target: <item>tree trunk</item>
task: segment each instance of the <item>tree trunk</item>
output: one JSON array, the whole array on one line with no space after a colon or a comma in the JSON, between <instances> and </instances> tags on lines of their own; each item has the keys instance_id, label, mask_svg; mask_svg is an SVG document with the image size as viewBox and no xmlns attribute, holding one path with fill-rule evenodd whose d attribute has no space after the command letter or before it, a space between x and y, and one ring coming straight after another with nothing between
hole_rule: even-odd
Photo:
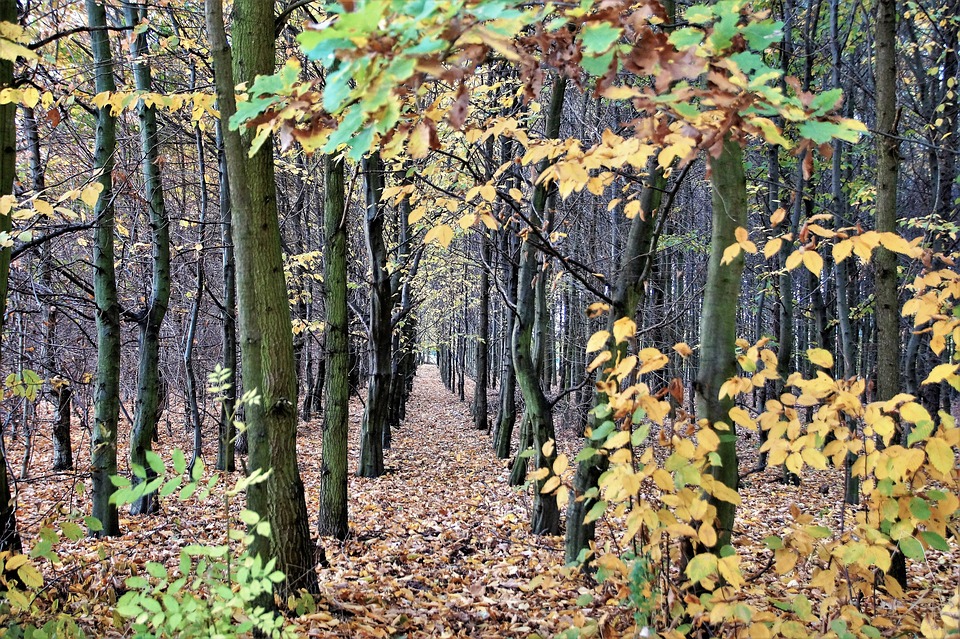
<instances>
[{"instance_id":1,"label":"tree trunk","mask_svg":"<svg viewBox=\"0 0 960 639\"><path fill-rule=\"evenodd\" d=\"M12 195L16 170L16 103L0 104L0 196ZM22 548L16 521L16 510L9 487L7 473L7 464L4 454L4 447L0 440L0 552L9 551L16 553L20 552ZM11 246L2 246L0 250L0 337L2 337L2 327L6 314L11 253ZM0 88L4 89L13 87L13 61L5 58L0 58ZM17 20L17 4L15 0L0 0L0 20L15 24ZM0 215L0 232L10 233L12 229L12 219L10 215Z\"/></svg>"},{"instance_id":2,"label":"tree trunk","mask_svg":"<svg viewBox=\"0 0 960 639\"><path fill-rule=\"evenodd\" d=\"M113 489L110 477L117 472L117 435L120 406L119 388L120 380L120 312L115 271L114 238L115 221L114 217L112 179L116 146L116 118L111 115L111 107L107 105L98 110L94 160L94 169L103 188L94 208L94 218L97 224L94 241L94 288L97 330L97 366L94 401L95 409L91 459L93 517L100 521L101 529L89 531L95 536L110 536L120 534L117 507L109 502ZM86 0L88 23L92 30L90 34L96 74L96 92L114 92L116 88L113 76L113 60L106 25L105 7L94 0Z\"/></svg>"},{"instance_id":3,"label":"tree trunk","mask_svg":"<svg viewBox=\"0 0 960 639\"><path fill-rule=\"evenodd\" d=\"M383 237L384 215L381 203L384 175L383 164L378 154L373 154L363 161L366 186L366 213L365 230L367 249L371 265L370 313L369 324L370 349L367 400L361 430L359 466L357 472L358 476L371 478L380 476L384 473L383 450L387 423L392 343L390 279L386 266L386 249Z\"/></svg>"},{"instance_id":4,"label":"tree trunk","mask_svg":"<svg viewBox=\"0 0 960 639\"><path fill-rule=\"evenodd\" d=\"M525 417L532 436L536 468L551 468L556 457L556 447L552 446L545 452L544 445L555 440L553 419L551 407L543 391L537 369L535 341L537 310L543 299L537 292L537 276L542 277L540 251L533 245L532 232L521 246L517 293L517 316L513 339L513 356L518 384L525 401ZM541 490L546 482L546 478L535 482L531 532L540 535L554 535L560 532L559 511L555 494L543 494ZM553 89L545 129L546 139L556 139L559 135L566 80L562 77L557 79ZM530 213L530 224L539 232L547 208L548 186L541 184L535 188ZM537 169L541 174L548 166L544 163ZM545 314L541 310L540 317L545 319Z\"/></svg>"},{"instance_id":5,"label":"tree trunk","mask_svg":"<svg viewBox=\"0 0 960 639\"><path fill-rule=\"evenodd\" d=\"M285 573L285 581L277 586L282 599L303 589L315 594L319 591L304 494L296 455L297 387L289 304L284 274L276 205L272 142L268 140L254 156L248 157L249 138L243 140L238 132L224 130L234 220L233 237L236 254L237 293L244 389L257 392L261 402L244 405L251 470L272 471L267 481L251 485L247 490L247 507L271 523L271 538L255 537L250 552L265 561L275 557L277 569ZM251 83L257 75L273 73L275 56L273 3L263 0L240 0L234 4L233 38L236 81ZM234 72L225 33L221 0L206 1L207 28L214 64L217 96L222 118L225 122L236 112Z\"/></svg>"},{"instance_id":6,"label":"tree trunk","mask_svg":"<svg viewBox=\"0 0 960 639\"><path fill-rule=\"evenodd\" d=\"M343 159L324 156L325 179L324 194L324 304L326 311L325 359L328 370L325 376L325 408L323 420L323 440L319 494L319 534L343 540L348 535L347 471L348 410L349 392L349 361L347 291L347 226Z\"/></svg>"},{"instance_id":7,"label":"tree trunk","mask_svg":"<svg viewBox=\"0 0 960 639\"><path fill-rule=\"evenodd\" d=\"M877 150L876 223L877 232L896 232L899 152L897 136L897 82L896 51L897 9L896 0L879 0L877 6L875 63ZM900 318L898 298L897 255L885 248L879 247L874 258L875 313L877 330L877 401L888 401L900 391ZM902 587L906 587L907 576L904 555L897 550L892 556L892 564L889 573Z\"/></svg>"},{"instance_id":8,"label":"tree trunk","mask_svg":"<svg viewBox=\"0 0 960 639\"><path fill-rule=\"evenodd\" d=\"M148 206L152 241L152 288L150 297L140 319L140 335L137 398L135 403L134 422L130 438L130 462L146 469L148 481L155 475L146 460L146 453L151 450L151 443L155 436L161 407L159 359L161 326L168 307L171 285L169 224L165 208L159 160L159 139L155 106L146 106L141 100L136 108L139 116L145 199ZM135 85L138 91L150 92L152 87L150 66L146 59L148 52L146 32L135 35L131 47ZM130 514L149 514L157 511L159 506L154 493L144 495L131 504ZM141 11L132 3L124 3L124 14L128 25L137 26L146 16L146 8Z\"/></svg>"},{"instance_id":9,"label":"tree trunk","mask_svg":"<svg viewBox=\"0 0 960 639\"><path fill-rule=\"evenodd\" d=\"M733 490L738 490L739 469L736 448L736 431L728 413L734 405L733 397L719 398L719 390L722 384L736 374L735 347L738 303L745 260L742 251L730 264L722 265L721 260L725 249L736 242L735 230L747 225L747 198L742 149L736 141L726 140L720 158L711 158L712 224L711 248L700 324L701 330L700 364L696 384L696 414L698 419L706 419L710 428L722 421L728 429L717 432L720 442L717 452L722 464L711 466L710 472L717 480ZM716 529L717 541L711 550L717 553L730 542L736 508L734 504L717 499L711 495L707 501L717 509L717 522L711 522Z\"/></svg>"},{"instance_id":10,"label":"tree trunk","mask_svg":"<svg viewBox=\"0 0 960 639\"><path fill-rule=\"evenodd\" d=\"M227 371L224 381L225 388L222 396L220 416L218 426L218 453L216 468L222 471L233 472L235 468L235 447L236 429L234 423L234 415L236 408L237 386L239 378L237 371L236 298L236 284L229 177L223 138L221 121L216 122L216 135L220 181L219 197L222 250L223 297L220 315L223 346L221 365Z\"/></svg>"},{"instance_id":11,"label":"tree trunk","mask_svg":"<svg viewBox=\"0 0 960 639\"><path fill-rule=\"evenodd\" d=\"M476 350L476 373L473 405L474 421L474 427L479 430L485 431L489 430L487 393L488 381L489 310L489 275L485 266L481 266L480 279L479 313L478 332ZM490 259L489 241L485 233L480 238L481 261L483 265L488 264Z\"/></svg>"}]
</instances>

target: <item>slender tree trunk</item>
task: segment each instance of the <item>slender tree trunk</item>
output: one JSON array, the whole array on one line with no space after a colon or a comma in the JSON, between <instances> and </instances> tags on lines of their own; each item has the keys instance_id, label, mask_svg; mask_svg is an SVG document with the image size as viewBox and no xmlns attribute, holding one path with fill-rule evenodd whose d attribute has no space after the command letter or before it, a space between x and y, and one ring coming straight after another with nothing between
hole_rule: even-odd
<instances>
[{"instance_id":1,"label":"slender tree trunk","mask_svg":"<svg viewBox=\"0 0 960 639\"><path fill-rule=\"evenodd\" d=\"M325 359L328 373L325 377L325 408L323 420L323 441L319 495L319 534L344 540L348 533L347 480L348 403L349 397L349 360L347 290L347 225L343 159L324 156L325 181L324 192L324 304L326 312Z\"/></svg>"},{"instance_id":2,"label":"slender tree trunk","mask_svg":"<svg viewBox=\"0 0 960 639\"><path fill-rule=\"evenodd\" d=\"M130 462L146 469L148 481L155 475L147 463L146 453L150 451L160 415L160 331L170 298L170 252L169 225L165 208L159 161L159 139L155 107L146 105L142 100L137 105L140 127L141 149L144 159L142 166L152 239L152 288L150 297L141 314L137 396L130 442ZM145 57L148 53L145 31L135 36L131 44L135 85L138 91L150 92L152 87L150 66ZM149 493L136 500L130 507L131 514L150 514L160 509L155 493ZM123 6L126 22L132 26L138 25L147 13L133 4L126 1Z\"/></svg>"},{"instance_id":3,"label":"slender tree trunk","mask_svg":"<svg viewBox=\"0 0 960 639\"><path fill-rule=\"evenodd\" d=\"M513 338L513 356L517 380L525 401L525 418L528 422L535 450L534 459L537 468L551 468L556 457L555 445L545 449L544 445L555 439L552 409L543 391L537 369L535 335L538 300L536 278L540 272L541 260L532 238L528 237L521 246L517 293L517 318ZM559 510L555 494L543 494L541 490L546 482L546 478L535 483L531 531L539 535L554 535L559 533ZM558 138L567 79L558 78L553 88L545 129L545 138L552 139ZM548 202L548 186L540 184L535 188L530 213L530 224L537 228L542 225ZM548 167L543 163L538 172L544 171Z\"/></svg>"},{"instance_id":4,"label":"slender tree trunk","mask_svg":"<svg viewBox=\"0 0 960 639\"><path fill-rule=\"evenodd\" d=\"M476 349L476 370L473 407L474 417L474 427L479 430L485 431L489 430L487 395L488 379L489 309L490 304L489 287L489 275L485 267L481 267L479 287L480 287L478 333ZM490 259L489 241L485 233L480 239L481 262L488 265Z\"/></svg>"},{"instance_id":5,"label":"slender tree trunk","mask_svg":"<svg viewBox=\"0 0 960 639\"><path fill-rule=\"evenodd\" d=\"M195 286L188 323L183 357L186 382L186 391L191 424L193 431L193 454L188 467L191 475L198 460L202 459L202 420L198 400L198 394L193 355L204 287L205 273L202 251L198 251L196 257ZM195 138L198 157L198 171L200 210L198 228L197 246L203 247L208 205L206 170L202 132L198 125L195 129Z\"/></svg>"},{"instance_id":6,"label":"slender tree trunk","mask_svg":"<svg viewBox=\"0 0 960 639\"><path fill-rule=\"evenodd\" d=\"M115 271L114 238L115 220L114 216L112 178L116 145L116 118L111 115L111 106L98 109L94 159L94 167L103 188L94 208L94 216L97 224L94 241L94 289L97 330L97 366L94 401L95 409L91 459L93 515L101 524L101 529L89 531L96 536L110 536L120 534L117 507L109 502L113 489L110 477L117 473L117 436L120 406L119 388L120 378L120 312ZM113 76L113 60L106 25L105 7L94 0L85 0L89 26L94 29L90 34L96 72L96 92L114 92L116 88Z\"/></svg>"},{"instance_id":7,"label":"slender tree trunk","mask_svg":"<svg viewBox=\"0 0 960 639\"><path fill-rule=\"evenodd\" d=\"M284 273L276 205L272 142L268 140L252 158L247 155L249 140L241 139L239 132L224 130L224 139L229 169L233 220L241 349L245 390L257 392L261 402L244 405L251 470L272 471L267 481L247 487L247 506L271 524L271 538L256 536L250 552L266 561L275 557L277 569L285 573L285 581L277 586L282 599L303 589L313 594L319 592L304 494L296 454L297 386L289 305ZM233 56L227 43L220 0L206 1L207 28L214 64L217 96L222 118L225 122L236 112L233 58L236 80L251 83L257 75L273 73L275 57L273 3L265 0L240 0L234 4Z\"/></svg>"},{"instance_id":8,"label":"slender tree trunk","mask_svg":"<svg viewBox=\"0 0 960 639\"><path fill-rule=\"evenodd\" d=\"M12 195L16 170L16 103L0 104L0 196ZM0 552L9 551L19 553L22 548L16 520L16 509L11 494L7 473L7 462L5 458L3 442L0 440ZM2 337L2 325L5 319L9 284L9 273L11 254L11 246L2 246L0 250L0 337ZM13 61L0 57L0 88L4 89L13 87ZM0 20L15 24L17 20L17 4L15 0L0 0ZM10 215L0 215L0 232L10 233L12 229L12 220ZM4 434L0 430L0 439Z\"/></svg>"},{"instance_id":9,"label":"slender tree trunk","mask_svg":"<svg viewBox=\"0 0 960 639\"><path fill-rule=\"evenodd\" d=\"M236 429L234 423L234 413L236 409L237 385L239 378L237 371L236 298L236 278L229 179L221 122L216 122L216 136L220 179L219 196L222 255L223 288L222 307L220 314L223 347L221 365L227 371L218 426L218 452L216 468L222 471L233 472L235 468L235 447Z\"/></svg>"},{"instance_id":10,"label":"slender tree trunk","mask_svg":"<svg viewBox=\"0 0 960 639\"><path fill-rule=\"evenodd\" d=\"M710 159L711 173L713 220L710 256L700 324L701 330L700 364L696 384L697 418L706 420L711 429L718 421L727 424L727 430L717 431L720 441L717 451L722 464L712 466L710 472L719 481L733 490L738 490L739 469L736 448L737 434L728 414L735 402L728 396L719 400L719 390L722 384L736 374L735 347L738 303L745 260L742 252L728 265L720 265L724 250L736 242L735 230L747 225L747 197L742 150L737 142L726 140L720 158ZM716 553L730 542L736 508L734 504L711 497L707 501L717 509L717 520L713 522L718 540L712 549Z\"/></svg>"},{"instance_id":11,"label":"slender tree trunk","mask_svg":"<svg viewBox=\"0 0 960 639\"><path fill-rule=\"evenodd\" d=\"M384 173L383 163L376 153L364 160L364 172L366 184L366 216L365 231L368 254L371 264L372 278L370 294L370 314L369 325L370 347L367 401L361 429L360 456L358 476L371 478L380 476L384 473L383 448L388 409L392 341L390 279L386 267L386 249L383 238L384 215L381 203Z\"/></svg>"},{"instance_id":12,"label":"slender tree trunk","mask_svg":"<svg viewBox=\"0 0 960 639\"><path fill-rule=\"evenodd\" d=\"M897 0L879 0L877 5L875 66L877 147L876 223L877 232L896 232L899 152L897 136L897 79L896 54ZM901 349L897 267L897 255L885 248L879 247L874 258L875 313L877 330L877 401L887 401L900 391L900 359ZM906 587L907 579L905 557L898 551L893 553L890 574L902 587Z\"/></svg>"}]
</instances>

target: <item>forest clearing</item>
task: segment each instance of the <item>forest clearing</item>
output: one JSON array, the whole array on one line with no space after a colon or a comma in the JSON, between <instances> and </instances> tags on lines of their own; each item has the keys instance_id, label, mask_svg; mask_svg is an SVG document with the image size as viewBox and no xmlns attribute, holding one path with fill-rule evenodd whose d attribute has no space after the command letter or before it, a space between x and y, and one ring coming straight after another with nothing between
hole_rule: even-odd
<instances>
[{"instance_id":1,"label":"forest clearing","mask_svg":"<svg viewBox=\"0 0 960 639\"><path fill-rule=\"evenodd\" d=\"M580 3L503 0L67 0L47 4L0 0L0 573L0 638L305 636L742 639L960 638L960 268L960 0L715 0L584 0Z\"/></svg>"}]
</instances>

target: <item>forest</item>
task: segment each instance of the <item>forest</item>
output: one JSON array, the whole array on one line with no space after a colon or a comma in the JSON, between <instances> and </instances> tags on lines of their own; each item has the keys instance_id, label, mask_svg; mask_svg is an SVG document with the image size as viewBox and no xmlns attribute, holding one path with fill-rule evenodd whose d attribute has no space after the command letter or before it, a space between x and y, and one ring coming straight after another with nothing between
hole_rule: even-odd
<instances>
[{"instance_id":1,"label":"forest","mask_svg":"<svg viewBox=\"0 0 960 639\"><path fill-rule=\"evenodd\" d=\"M0 0L0 608L0 637L518 637L960 638L960 282L959 1L955 0L583 0L579 3L502 0L65 0Z\"/></svg>"}]
</instances>

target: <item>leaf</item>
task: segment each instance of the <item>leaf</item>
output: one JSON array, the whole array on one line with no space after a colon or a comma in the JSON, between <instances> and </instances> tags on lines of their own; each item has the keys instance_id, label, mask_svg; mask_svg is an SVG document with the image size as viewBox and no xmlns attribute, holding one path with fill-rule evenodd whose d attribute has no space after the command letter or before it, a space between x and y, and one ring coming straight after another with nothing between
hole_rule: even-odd
<instances>
[{"instance_id":1,"label":"leaf","mask_svg":"<svg viewBox=\"0 0 960 639\"><path fill-rule=\"evenodd\" d=\"M586 347L586 352L590 353L598 350L605 346L610 337L610 333L604 329L593 334L588 341Z\"/></svg>"},{"instance_id":2,"label":"leaf","mask_svg":"<svg viewBox=\"0 0 960 639\"><path fill-rule=\"evenodd\" d=\"M834 364L834 359L832 353L827 350L819 348L815 348L807 350L807 356L811 363L818 366L829 369L833 368Z\"/></svg>"},{"instance_id":3,"label":"leaf","mask_svg":"<svg viewBox=\"0 0 960 639\"><path fill-rule=\"evenodd\" d=\"M686 566L685 573L692 582L697 583L717 573L717 556L712 553L702 553L692 558Z\"/></svg>"},{"instance_id":4,"label":"leaf","mask_svg":"<svg viewBox=\"0 0 960 639\"><path fill-rule=\"evenodd\" d=\"M607 505L607 501L600 500L592 506L585 516L584 523L588 524L599 519L605 512Z\"/></svg>"},{"instance_id":5,"label":"leaf","mask_svg":"<svg viewBox=\"0 0 960 639\"><path fill-rule=\"evenodd\" d=\"M552 469L555 475L561 475L567 470L569 466L569 462L568 458L566 454L559 454L554 462Z\"/></svg>"},{"instance_id":6,"label":"leaf","mask_svg":"<svg viewBox=\"0 0 960 639\"><path fill-rule=\"evenodd\" d=\"M819 278L823 270L824 264L822 257L814 250L808 250L803 252L803 264L815 277Z\"/></svg>"},{"instance_id":7,"label":"leaf","mask_svg":"<svg viewBox=\"0 0 960 639\"><path fill-rule=\"evenodd\" d=\"M941 438L937 437L928 440L925 447L926 454L932 465L939 471L945 475L949 475L953 468L954 464L954 455L952 447Z\"/></svg>"},{"instance_id":8,"label":"leaf","mask_svg":"<svg viewBox=\"0 0 960 639\"><path fill-rule=\"evenodd\" d=\"M686 342L681 342L674 345L673 348L682 358L686 358L693 354L693 351Z\"/></svg>"},{"instance_id":9,"label":"leaf","mask_svg":"<svg viewBox=\"0 0 960 639\"><path fill-rule=\"evenodd\" d=\"M923 541L930 547L936 550L944 552L950 552L950 547L944 537L937 533L932 531L921 531L919 534Z\"/></svg>"},{"instance_id":10,"label":"leaf","mask_svg":"<svg viewBox=\"0 0 960 639\"><path fill-rule=\"evenodd\" d=\"M721 265L725 265L730 263L739 256L742 247L738 244L732 244L725 249L723 253L721 261Z\"/></svg>"},{"instance_id":11,"label":"leaf","mask_svg":"<svg viewBox=\"0 0 960 639\"><path fill-rule=\"evenodd\" d=\"M913 537L905 537L898 542L898 546L905 557L917 561L922 561L924 557L924 551L920 542Z\"/></svg>"},{"instance_id":12,"label":"leaf","mask_svg":"<svg viewBox=\"0 0 960 639\"><path fill-rule=\"evenodd\" d=\"M619 319L614 323L613 330L614 337L616 342L620 343L626 340L626 338L631 337L636 333L637 328L635 322L627 316Z\"/></svg>"},{"instance_id":13,"label":"leaf","mask_svg":"<svg viewBox=\"0 0 960 639\"><path fill-rule=\"evenodd\" d=\"M17 575L26 587L32 589L40 589L43 585L43 578L41 573L30 563L25 563L17 569Z\"/></svg>"},{"instance_id":14,"label":"leaf","mask_svg":"<svg viewBox=\"0 0 960 639\"><path fill-rule=\"evenodd\" d=\"M446 224L442 224L430 229L423 240L424 244L428 244L435 240L443 247L447 248L452 241L454 233L452 228Z\"/></svg>"},{"instance_id":15,"label":"leaf","mask_svg":"<svg viewBox=\"0 0 960 639\"><path fill-rule=\"evenodd\" d=\"M930 373L922 383L922 385L939 383L954 375L960 366L960 364L940 364L932 369Z\"/></svg>"}]
</instances>

